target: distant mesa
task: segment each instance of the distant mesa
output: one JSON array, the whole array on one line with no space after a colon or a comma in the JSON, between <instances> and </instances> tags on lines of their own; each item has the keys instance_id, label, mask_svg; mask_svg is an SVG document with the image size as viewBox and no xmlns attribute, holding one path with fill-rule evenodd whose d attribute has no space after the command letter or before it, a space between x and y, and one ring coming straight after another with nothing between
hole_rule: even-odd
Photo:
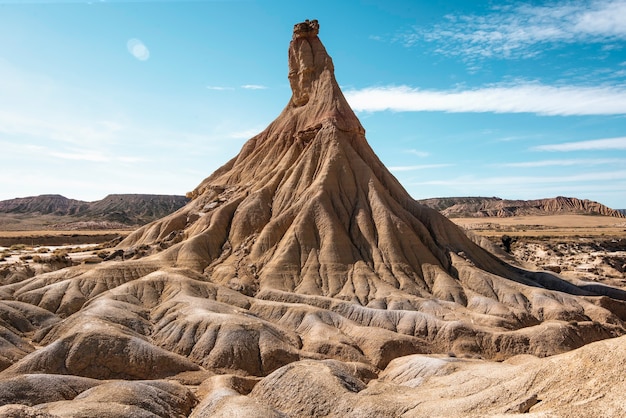
<instances>
[{"instance_id":1,"label":"distant mesa","mask_svg":"<svg viewBox=\"0 0 626 418\"><path fill-rule=\"evenodd\" d=\"M447 217L500 217L567 214L580 214L608 216L621 218L626 217L624 212L610 208L600 203L585 199L558 196L554 198L531 200L507 200L495 197L456 197L434 198L419 200L419 203L423 204L439 211Z\"/></svg>"},{"instance_id":2,"label":"distant mesa","mask_svg":"<svg viewBox=\"0 0 626 418\"><path fill-rule=\"evenodd\" d=\"M9 215L18 220L28 216L30 226L38 226L37 218L48 217L40 222L42 228L46 225L50 225L50 217L54 217L55 223L66 226L74 224L83 225L87 224L97 228L98 222L107 228L118 227L140 226L167 215L184 206L189 201L185 196L169 195L131 194L111 194L101 200L89 202L67 198L56 194L50 194L0 201L0 219Z\"/></svg>"},{"instance_id":3,"label":"distant mesa","mask_svg":"<svg viewBox=\"0 0 626 418\"><path fill-rule=\"evenodd\" d=\"M333 63L317 35L319 28L315 20L296 25L287 56L292 96L283 111L268 127L245 143L238 155L205 179L190 193L191 201L175 212L137 229L116 247L118 258L95 265L81 265L24 279L6 274L0 287L3 340L0 379L0 396L9 412L32 414L103 416L325 416L463 416L564 410L591 415L595 408L622 410L624 384L609 380L626 358L625 343L601 342L573 354L562 354L551 363L541 359L626 333L626 292L620 288L585 282L568 282L552 272L528 271L509 265L472 242L461 230L439 212L415 201L377 157L365 139L365 131L335 81ZM605 354L611 356L611 368L604 364ZM584 386L592 377L595 387Z\"/></svg>"}]
</instances>

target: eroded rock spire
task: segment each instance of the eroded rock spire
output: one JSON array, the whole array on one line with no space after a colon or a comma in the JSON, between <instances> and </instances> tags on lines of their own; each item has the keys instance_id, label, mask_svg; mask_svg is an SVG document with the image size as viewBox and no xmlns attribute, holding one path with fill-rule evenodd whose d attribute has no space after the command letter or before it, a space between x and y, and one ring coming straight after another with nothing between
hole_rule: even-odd
<instances>
[{"instance_id":1,"label":"eroded rock spire","mask_svg":"<svg viewBox=\"0 0 626 418\"><path fill-rule=\"evenodd\" d=\"M330 78L334 78L333 74L334 70L332 61L318 37L319 29L319 24L316 19L311 21L308 20L294 25L293 36L289 50L289 72L288 76L293 94L291 101L294 106L298 107L307 104L314 88L314 81L320 78L321 74L325 71L330 72Z\"/></svg>"}]
</instances>

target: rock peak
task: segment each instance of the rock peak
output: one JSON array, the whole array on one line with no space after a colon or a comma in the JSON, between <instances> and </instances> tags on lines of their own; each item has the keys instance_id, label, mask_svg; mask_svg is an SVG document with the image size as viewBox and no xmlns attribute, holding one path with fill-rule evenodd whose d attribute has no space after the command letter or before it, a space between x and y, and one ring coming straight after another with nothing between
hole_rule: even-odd
<instances>
[{"instance_id":1,"label":"rock peak","mask_svg":"<svg viewBox=\"0 0 626 418\"><path fill-rule=\"evenodd\" d=\"M319 29L319 24L317 20L307 20L295 25L292 39L289 50L289 72L288 76L293 93L292 104L297 107L307 104L312 95L319 90L331 89L334 82L334 67L331 59L318 37ZM324 82L317 86L317 81L323 78ZM322 77L325 72L326 76Z\"/></svg>"},{"instance_id":2,"label":"rock peak","mask_svg":"<svg viewBox=\"0 0 626 418\"><path fill-rule=\"evenodd\" d=\"M335 78L333 61L326 50L318 35L319 27L317 20L308 20L294 25L294 33L290 43L288 55L289 69L288 76L292 92L292 96L286 110L277 120L283 123L296 122L300 129L307 129L322 123L327 122L335 126L340 130L354 132L362 135L365 131L343 95Z\"/></svg>"},{"instance_id":3,"label":"rock peak","mask_svg":"<svg viewBox=\"0 0 626 418\"><path fill-rule=\"evenodd\" d=\"M318 35L319 31L319 24L317 20L308 20L308 19L303 22L298 23L294 25L293 36L294 39L304 37L313 37Z\"/></svg>"}]
</instances>

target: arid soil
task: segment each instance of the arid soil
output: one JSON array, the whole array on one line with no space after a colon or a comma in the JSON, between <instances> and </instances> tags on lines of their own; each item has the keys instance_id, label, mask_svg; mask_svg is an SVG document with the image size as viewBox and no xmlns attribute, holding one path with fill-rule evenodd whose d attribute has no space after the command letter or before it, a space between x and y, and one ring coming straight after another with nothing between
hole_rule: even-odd
<instances>
[{"instance_id":1,"label":"arid soil","mask_svg":"<svg viewBox=\"0 0 626 418\"><path fill-rule=\"evenodd\" d=\"M508 237L510 243L509 254L521 265L527 268L557 272L562 277L574 280L581 279L626 288L626 221L622 218L603 216L575 215L552 215L550 216L531 216L507 218L456 218L452 220L470 233L489 238L492 243L504 250L503 237Z\"/></svg>"},{"instance_id":2,"label":"arid soil","mask_svg":"<svg viewBox=\"0 0 626 418\"><path fill-rule=\"evenodd\" d=\"M131 233L114 247L100 250L99 260L33 274L8 266L0 276L0 415L22 417L235 417L477 417L522 414L538 417L625 416L626 289L589 280L566 279L557 273L524 268L484 236L471 236L438 212L414 201L368 146L363 127L346 102L335 79L333 62L318 37L317 21L297 23L288 51L291 98L282 113L262 132L245 143L240 153L198 185L186 206Z\"/></svg>"},{"instance_id":3,"label":"arid soil","mask_svg":"<svg viewBox=\"0 0 626 418\"><path fill-rule=\"evenodd\" d=\"M626 235L626 219L607 216L583 215L570 214L564 215L552 214L548 216L542 215L509 217L503 218L494 217L482 218L451 218L452 221L463 228L484 236L500 236L504 234L534 237L599 237L620 237Z\"/></svg>"}]
</instances>

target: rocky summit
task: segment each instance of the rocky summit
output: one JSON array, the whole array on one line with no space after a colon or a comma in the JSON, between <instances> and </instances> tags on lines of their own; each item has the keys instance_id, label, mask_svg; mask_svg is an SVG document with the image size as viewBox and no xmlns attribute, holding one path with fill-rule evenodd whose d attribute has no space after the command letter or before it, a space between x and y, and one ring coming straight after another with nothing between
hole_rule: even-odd
<instances>
[{"instance_id":1,"label":"rocky summit","mask_svg":"<svg viewBox=\"0 0 626 418\"><path fill-rule=\"evenodd\" d=\"M288 55L291 98L281 114L262 132L246 142L239 154L199 184L187 205L172 214L139 228L118 245L118 258L95 265L80 265L24 279L8 277L0 288L0 366L0 414L21 417L111 417L115 416L210 417L371 417L494 416L525 412L535 416L622 416L625 412L623 370L626 359L626 292L620 288L580 281L567 281L554 273L527 271L506 263L477 245L443 215L413 200L377 157L366 141L365 131L345 99L335 79L333 63L318 37L319 25L315 20L295 24Z\"/></svg>"}]
</instances>

